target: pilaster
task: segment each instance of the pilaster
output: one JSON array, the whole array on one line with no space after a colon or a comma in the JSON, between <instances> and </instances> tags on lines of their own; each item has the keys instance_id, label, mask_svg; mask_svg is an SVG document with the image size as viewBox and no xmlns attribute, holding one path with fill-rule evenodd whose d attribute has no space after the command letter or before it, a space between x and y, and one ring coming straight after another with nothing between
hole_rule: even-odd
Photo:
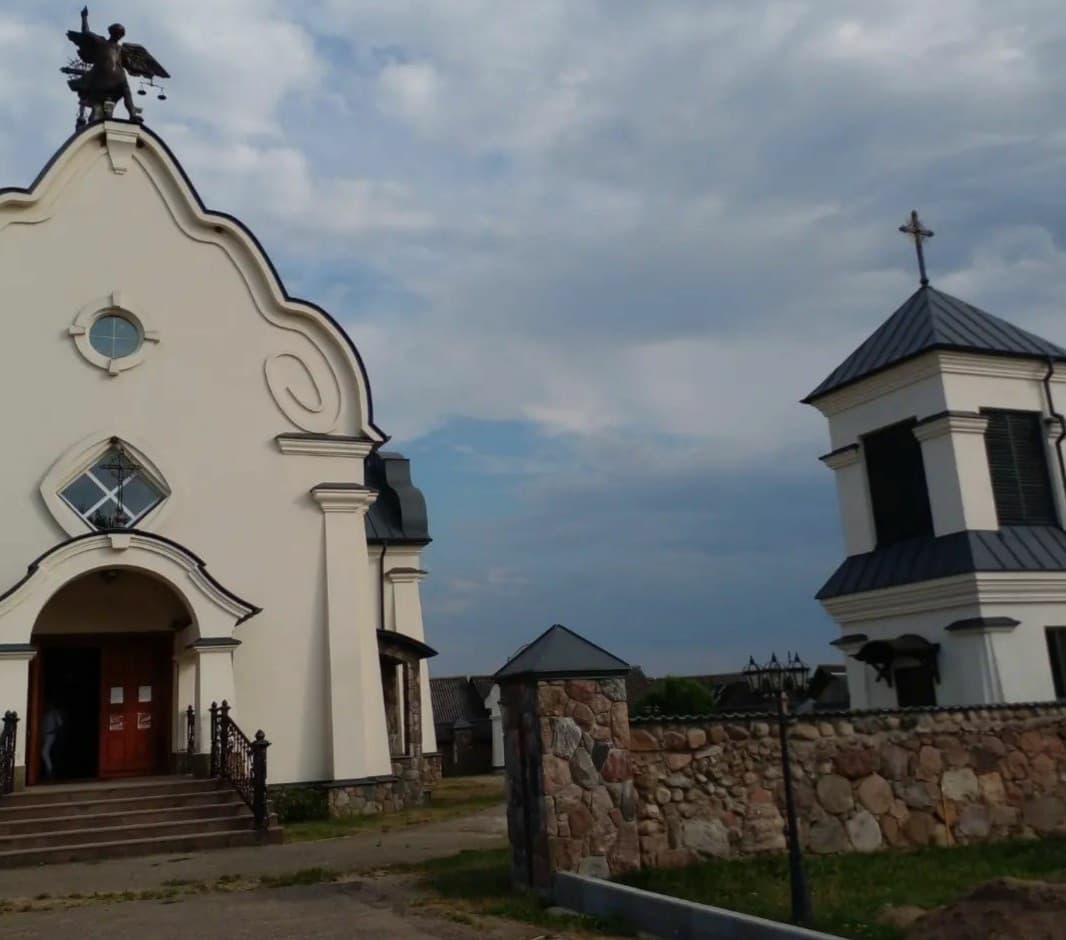
<instances>
[{"instance_id":1,"label":"pilaster","mask_svg":"<svg viewBox=\"0 0 1066 940\"><path fill-rule=\"evenodd\" d=\"M1046 438L1046 458L1057 515L1060 525L1066 525L1066 480L1063 479L1062 464L1060 460L1060 439L1064 430L1059 419L1054 417L1044 418L1044 423ZM1066 457L1066 440L1063 440L1061 446Z\"/></svg>"},{"instance_id":2,"label":"pilaster","mask_svg":"<svg viewBox=\"0 0 1066 940\"><path fill-rule=\"evenodd\" d=\"M213 702L220 705L225 700L230 706L230 715L236 721L238 717L233 662L233 654L241 641L225 638L205 638L193 642L189 649L195 656L195 699L194 708L197 720L197 740L201 751L210 750L210 707Z\"/></svg>"},{"instance_id":3,"label":"pilaster","mask_svg":"<svg viewBox=\"0 0 1066 940\"><path fill-rule=\"evenodd\" d=\"M420 584L428 572L415 567L398 567L386 570L386 578L391 586L393 598L394 626L396 631L421 641L425 640L420 594ZM433 753L437 750L428 669L420 669L422 748L426 753Z\"/></svg>"},{"instance_id":4,"label":"pilaster","mask_svg":"<svg viewBox=\"0 0 1066 940\"><path fill-rule=\"evenodd\" d=\"M199 717L199 710L197 706L197 666L198 656L195 651L189 650L182 654L174 657L175 700L174 729L172 751L177 752L185 750L187 737L186 710L191 704L195 714ZM196 753L202 752L205 739L199 736L197 727Z\"/></svg>"},{"instance_id":5,"label":"pilaster","mask_svg":"<svg viewBox=\"0 0 1066 940\"><path fill-rule=\"evenodd\" d=\"M322 511L324 520L327 614L328 677L330 709L329 726L333 779L353 779L392 774L374 613L371 602L369 559L364 526L365 514L378 495L376 491L361 484L327 483L314 487L310 493Z\"/></svg>"},{"instance_id":6,"label":"pilaster","mask_svg":"<svg viewBox=\"0 0 1066 940\"><path fill-rule=\"evenodd\" d=\"M856 443L838 449L820 458L823 463L835 472L839 509L847 557L871 551L876 547L877 541L868 483L861 445Z\"/></svg>"},{"instance_id":7,"label":"pilaster","mask_svg":"<svg viewBox=\"0 0 1066 940\"><path fill-rule=\"evenodd\" d=\"M989 419L975 412L944 412L921 421L913 431L921 446L935 535L940 536L966 530L986 530L998 528L998 524L984 438Z\"/></svg>"}]
</instances>

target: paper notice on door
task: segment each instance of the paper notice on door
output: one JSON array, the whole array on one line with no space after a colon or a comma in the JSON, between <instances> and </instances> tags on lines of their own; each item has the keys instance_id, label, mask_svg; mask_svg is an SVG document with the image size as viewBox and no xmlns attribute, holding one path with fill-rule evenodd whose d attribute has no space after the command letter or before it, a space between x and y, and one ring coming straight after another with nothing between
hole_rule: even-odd
<instances>
[{"instance_id":1,"label":"paper notice on door","mask_svg":"<svg viewBox=\"0 0 1066 940\"><path fill-rule=\"evenodd\" d=\"M124 723L124 715L120 714L109 715L109 731L123 731L125 726Z\"/></svg>"},{"instance_id":2,"label":"paper notice on door","mask_svg":"<svg viewBox=\"0 0 1066 940\"><path fill-rule=\"evenodd\" d=\"M110 704L123 704L124 700L124 691L123 687L110 687Z\"/></svg>"},{"instance_id":3,"label":"paper notice on door","mask_svg":"<svg viewBox=\"0 0 1066 940\"><path fill-rule=\"evenodd\" d=\"M137 717L137 729L142 730L151 729L151 713L142 712L138 712Z\"/></svg>"},{"instance_id":4,"label":"paper notice on door","mask_svg":"<svg viewBox=\"0 0 1066 940\"><path fill-rule=\"evenodd\" d=\"M149 685L145 686L141 685L138 690L138 703L150 703L152 700L152 687Z\"/></svg>"}]
</instances>

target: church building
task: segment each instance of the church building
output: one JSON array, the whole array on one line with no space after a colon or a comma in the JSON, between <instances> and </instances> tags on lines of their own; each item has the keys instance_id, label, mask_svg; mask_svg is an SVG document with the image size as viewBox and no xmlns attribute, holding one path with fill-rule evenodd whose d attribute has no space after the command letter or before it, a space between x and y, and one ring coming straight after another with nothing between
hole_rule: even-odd
<instances>
[{"instance_id":1,"label":"church building","mask_svg":"<svg viewBox=\"0 0 1066 940\"><path fill-rule=\"evenodd\" d=\"M29 188L0 190L0 280L4 311L1 424L7 437L0 473L4 511L0 535L0 710L19 714L14 752L16 787L68 780L127 778L201 769L210 749L210 707L225 700L235 723L250 738L261 728L269 742L269 784L313 783L345 793L330 803L344 806L367 787L389 807L417 802L439 773L430 700L420 597L423 549L429 542L426 507L403 456L385 449L388 437L375 423L368 373L352 340L326 310L288 295L265 251L240 220L206 209L174 154L152 130L135 121L90 122L63 145Z\"/></svg>"},{"instance_id":2,"label":"church building","mask_svg":"<svg viewBox=\"0 0 1066 940\"><path fill-rule=\"evenodd\" d=\"M842 632L834 643L846 656L852 708L869 708L1043 701L1066 696L1066 549L1063 439L1066 434L1066 350L931 286L925 275L922 240L930 236L915 215L903 230L917 238L922 285L804 400L828 418L831 449L822 459L835 475L847 557L816 595Z\"/></svg>"}]
</instances>

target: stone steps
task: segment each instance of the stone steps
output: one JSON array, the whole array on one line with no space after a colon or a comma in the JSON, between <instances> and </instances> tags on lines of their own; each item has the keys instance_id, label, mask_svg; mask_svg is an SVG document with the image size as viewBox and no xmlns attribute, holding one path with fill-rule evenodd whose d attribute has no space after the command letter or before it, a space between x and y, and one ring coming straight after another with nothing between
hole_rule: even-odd
<instances>
[{"instance_id":1,"label":"stone steps","mask_svg":"<svg viewBox=\"0 0 1066 940\"><path fill-rule=\"evenodd\" d=\"M0 798L0 867L87 860L155 853L198 851L218 847L281 841L282 832L273 816L267 832L256 831L251 811L232 788L212 780L176 777L36 787Z\"/></svg>"},{"instance_id":2,"label":"stone steps","mask_svg":"<svg viewBox=\"0 0 1066 940\"><path fill-rule=\"evenodd\" d=\"M22 849L0 853L0 868L69 862L95 861L99 859L170 853L186 853L221 848L281 842L281 830L273 829L261 836L250 826L219 832L163 837L122 840L75 845L55 845L44 848Z\"/></svg>"}]
</instances>

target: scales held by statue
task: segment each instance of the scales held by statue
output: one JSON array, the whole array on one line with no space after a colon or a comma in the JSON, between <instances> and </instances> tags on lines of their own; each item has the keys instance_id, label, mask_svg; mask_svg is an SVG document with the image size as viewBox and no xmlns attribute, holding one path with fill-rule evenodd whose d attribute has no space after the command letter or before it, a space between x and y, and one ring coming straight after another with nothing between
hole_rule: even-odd
<instances>
[{"instance_id":1,"label":"scales held by statue","mask_svg":"<svg viewBox=\"0 0 1066 940\"><path fill-rule=\"evenodd\" d=\"M124 103L130 120L140 122L142 109L134 105L129 82L130 76L141 79L138 95L147 94L145 85L159 89L158 99L165 100L166 96L157 80L167 79L171 76L143 45L122 42L126 29L120 24L111 24L106 37L93 33L88 26L88 7L81 10L81 29L68 31L66 36L77 46L78 56L60 71L71 76L67 85L78 94L79 110L76 126L79 130L88 123L112 117L115 105L120 99Z\"/></svg>"}]
</instances>

